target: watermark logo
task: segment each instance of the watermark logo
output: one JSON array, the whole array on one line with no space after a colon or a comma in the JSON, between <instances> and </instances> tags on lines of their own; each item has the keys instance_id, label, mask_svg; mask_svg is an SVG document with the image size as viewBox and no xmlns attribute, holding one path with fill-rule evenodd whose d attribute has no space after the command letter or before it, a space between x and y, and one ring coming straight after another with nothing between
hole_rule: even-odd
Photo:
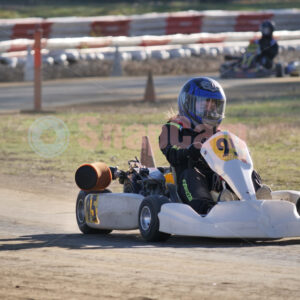
<instances>
[{"instance_id":1,"label":"watermark logo","mask_svg":"<svg viewBox=\"0 0 300 300\"><path fill-rule=\"evenodd\" d=\"M41 156L47 158L52 158L59 155L65 151L68 146L69 142L69 131L65 123L61 120L55 117L51 116L46 116L38 119L30 126L28 133L28 141L30 146L33 150L35 152Z\"/></svg>"},{"instance_id":2,"label":"watermark logo","mask_svg":"<svg viewBox=\"0 0 300 300\"><path fill-rule=\"evenodd\" d=\"M165 149L169 143L176 146L180 148L187 148L193 143L195 148L201 149L203 143L208 139L215 134L213 127L202 124L198 124L193 130L192 125L189 119L183 116L181 116L175 120L164 125L161 132L159 142L160 149ZM247 136L247 127L242 124L229 124L222 126L218 127L218 131L228 131L230 128L230 132L240 137L241 140L246 140ZM185 135L182 133L184 129L192 131Z\"/></svg>"}]
</instances>

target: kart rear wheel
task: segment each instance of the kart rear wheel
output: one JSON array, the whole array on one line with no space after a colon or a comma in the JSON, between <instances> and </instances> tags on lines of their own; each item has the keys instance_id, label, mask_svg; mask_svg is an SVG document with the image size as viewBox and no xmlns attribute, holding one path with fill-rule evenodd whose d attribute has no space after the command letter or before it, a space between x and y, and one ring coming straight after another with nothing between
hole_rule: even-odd
<instances>
[{"instance_id":1,"label":"kart rear wheel","mask_svg":"<svg viewBox=\"0 0 300 300\"><path fill-rule=\"evenodd\" d=\"M284 71L282 65L279 63L278 62L275 66L275 73L276 77L283 77Z\"/></svg>"},{"instance_id":2,"label":"kart rear wheel","mask_svg":"<svg viewBox=\"0 0 300 300\"><path fill-rule=\"evenodd\" d=\"M80 191L77 198L76 205L76 218L78 226L81 232L85 234L108 234L113 231L109 229L97 229L89 227L86 222L85 217L84 199L88 193L84 192L85 191ZM106 192L110 192L108 191L103 191Z\"/></svg>"},{"instance_id":3,"label":"kart rear wheel","mask_svg":"<svg viewBox=\"0 0 300 300\"><path fill-rule=\"evenodd\" d=\"M159 196L147 196L142 202L139 209L138 219L139 227L140 232L142 236L146 241L153 242L166 241L170 236L170 234L161 232L159 230L159 221L158 214L160 211L162 205L171 201L167 197Z\"/></svg>"}]
</instances>

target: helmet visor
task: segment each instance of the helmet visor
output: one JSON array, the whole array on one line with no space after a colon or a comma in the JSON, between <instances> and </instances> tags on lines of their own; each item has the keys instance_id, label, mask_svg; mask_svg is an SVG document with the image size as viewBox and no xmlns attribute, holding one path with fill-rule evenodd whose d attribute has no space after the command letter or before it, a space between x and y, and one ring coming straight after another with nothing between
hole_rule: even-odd
<instances>
[{"instance_id":1,"label":"helmet visor","mask_svg":"<svg viewBox=\"0 0 300 300\"><path fill-rule=\"evenodd\" d=\"M261 30L262 35L263 35L267 36L272 34L272 28L271 30L270 26L263 26Z\"/></svg>"},{"instance_id":2,"label":"helmet visor","mask_svg":"<svg viewBox=\"0 0 300 300\"><path fill-rule=\"evenodd\" d=\"M188 102L191 107L185 109L188 111L191 118L196 125L200 123L206 123L210 125L216 126L224 118L225 104L224 99L216 99L212 98L195 96L189 95L192 99Z\"/></svg>"}]
</instances>

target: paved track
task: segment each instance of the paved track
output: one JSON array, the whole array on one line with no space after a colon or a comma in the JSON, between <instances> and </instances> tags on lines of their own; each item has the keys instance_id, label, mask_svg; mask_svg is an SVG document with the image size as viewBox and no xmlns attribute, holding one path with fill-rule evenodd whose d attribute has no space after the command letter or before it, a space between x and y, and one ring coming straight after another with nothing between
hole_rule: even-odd
<instances>
[{"instance_id":1,"label":"paved track","mask_svg":"<svg viewBox=\"0 0 300 300\"><path fill-rule=\"evenodd\" d=\"M147 77L112 77L110 78L87 78L52 81L44 82L42 87L43 101L43 108L52 108L77 104L118 101L123 100L142 100L144 95L146 81ZM228 98L234 98L237 91L248 93L254 97L257 93L263 94L267 87L278 88L278 95L288 95L298 93L300 94L300 77L293 78L289 77L285 78L248 79L230 80L219 80L224 88ZM33 88L32 83L0 83L0 111L7 110L25 110L33 108ZM180 87L192 76L158 76L154 78L156 94L159 100L176 98L180 90Z\"/></svg>"}]
</instances>

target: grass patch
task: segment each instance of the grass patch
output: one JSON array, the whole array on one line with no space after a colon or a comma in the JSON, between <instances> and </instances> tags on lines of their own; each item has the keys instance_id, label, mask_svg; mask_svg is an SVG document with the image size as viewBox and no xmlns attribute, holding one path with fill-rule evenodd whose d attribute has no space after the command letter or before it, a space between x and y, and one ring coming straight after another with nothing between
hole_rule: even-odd
<instances>
[{"instance_id":1,"label":"grass patch","mask_svg":"<svg viewBox=\"0 0 300 300\"><path fill-rule=\"evenodd\" d=\"M234 0L232 1L147 1L117 1L109 2L102 1L98 3L92 2L88 2L84 5L76 4L80 2L73 3L70 1L62 1L61 3L53 4L49 4L44 1L37 2L31 5L10 4L1 5L0 18L42 17L46 18L53 17L76 16L88 16L111 15L126 15L139 14L153 12L172 12L188 10L210 10L214 9L227 10L256 10L271 9L294 8L299 8L300 4L299 1L291 0L282 1L276 0L268 0L262 1L256 0L252 1L248 0Z\"/></svg>"},{"instance_id":2,"label":"grass patch","mask_svg":"<svg viewBox=\"0 0 300 300\"><path fill-rule=\"evenodd\" d=\"M261 99L259 100L246 101L248 100L236 102L234 104L227 107L227 117L230 122L242 122L248 124L258 124L262 125L275 122L292 123L299 120L300 106L300 102L298 98L276 98L272 100Z\"/></svg>"},{"instance_id":3,"label":"grass patch","mask_svg":"<svg viewBox=\"0 0 300 300\"><path fill-rule=\"evenodd\" d=\"M158 138L161 126L167 118L166 114L170 107L170 103L152 105L140 103L135 105L121 104L117 106L100 105L93 107L92 112L84 112L77 110L59 112L52 116L64 122L69 132L69 142L65 151L54 157L44 157L33 151L28 141L28 135L29 129L38 118L48 116L42 115L23 114L11 115L1 115L0 122L0 153L1 173L23 176L39 176L54 177L67 182L73 182L74 173L78 166L83 163L97 161L103 161L112 166L118 166L126 169L128 160L140 155L141 135L149 135L158 165L168 165L158 146ZM245 139L251 152L255 167L259 172L266 183L271 185L273 189L294 189L299 190L300 164L300 98L296 99L278 99L274 101L250 101L229 103L227 107L227 116L223 123L223 127L228 129ZM44 129L40 136L43 146L47 149L59 141L53 131Z\"/></svg>"}]
</instances>

